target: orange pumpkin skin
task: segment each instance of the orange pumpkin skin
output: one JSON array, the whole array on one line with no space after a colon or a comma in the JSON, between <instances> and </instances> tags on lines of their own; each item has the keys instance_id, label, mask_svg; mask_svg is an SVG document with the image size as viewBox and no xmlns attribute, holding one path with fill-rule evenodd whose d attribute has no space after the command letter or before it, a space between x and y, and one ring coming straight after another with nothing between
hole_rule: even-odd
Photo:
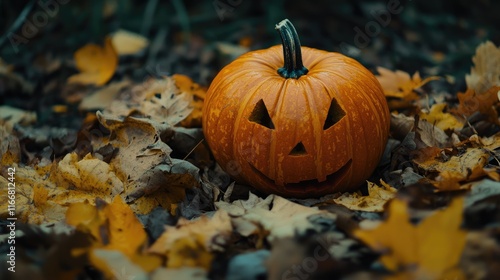
<instances>
[{"instance_id":1,"label":"orange pumpkin skin","mask_svg":"<svg viewBox=\"0 0 500 280\"><path fill-rule=\"evenodd\" d=\"M371 175L380 160L388 138L390 119L389 111L381 86L372 73L355 60L338 53L333 53L306 47L301 48L304 65L310 71L298 79L284 78L276 72L284 63L281 45L267 49L250 52L241 56L221 70L210 85L203 108L203 127L206 140L220 166L236 179L248 183L260 191L290 197L314 197L336 192L355 190Z\"/></svg>"}]
</instances>

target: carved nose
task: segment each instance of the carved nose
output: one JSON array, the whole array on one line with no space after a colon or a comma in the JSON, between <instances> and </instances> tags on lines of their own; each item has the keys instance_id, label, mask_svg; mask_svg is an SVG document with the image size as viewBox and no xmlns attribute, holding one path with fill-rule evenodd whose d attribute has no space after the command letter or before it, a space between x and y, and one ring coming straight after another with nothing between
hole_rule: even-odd
<instances>
[{"instance_id":1,"label":"carved nose","mask_svg":"<svg viewBox=\"0 0 500 280\"><path fill-rule=\"evenodd\" d=\"M290 151L289 155L292 156L298 156L307 154L305 147L301 141L297 144L296 144L294 148Z\"/></svg>"}]
</instances>

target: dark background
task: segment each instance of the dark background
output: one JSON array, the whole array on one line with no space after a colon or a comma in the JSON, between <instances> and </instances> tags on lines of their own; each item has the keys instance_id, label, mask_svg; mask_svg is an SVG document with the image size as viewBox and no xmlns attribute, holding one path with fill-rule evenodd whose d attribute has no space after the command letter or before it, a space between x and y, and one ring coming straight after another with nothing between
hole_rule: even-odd
<instances>
[{"instance_id":1,"label":"dark background","mask_svg":"<svg viewBox=\"0 0 500 280\"><path fill-rule=\"evenodd\" d=\"M43 84L50 78L33 68L33 62L41 56L61 59L64 66L56 75L63 79L75 72L70 62L75 50L89 42L102 43L104 36L120 28L139 33L152 40L151 47L145 52L136 56L121 58L119 68L114 79L119 80L124 74L140 80L147 76L179 73L188 75L203 85L208 85L218 70L240 53L221 49L220 42L233 44L237 49L244 45L252 49L262 49L280 42L273 25L288 17L295 25L301 38L302 45L333 51L340 51L359 60L373 72L377 66L403 70L412 73L418 70L423 76L436 75L456 77L454 86L457 90L464 89L464 74L470 71L471 58L477 45L491 39L497 46L500 42L499 19L500 1L487 0L471 1L390 0L382 1L310 1L186 0L159 1L105 0L86 1L66 0L16 1L0 0L0 57L9 64L14 65L16 72L37 85ZM376 15L387 8L387 3L400 2L402 12L391 16L383 26L376 21ZM372 28L366 44L356 44L357 28L365 32L367 27ZM25 32L26 22L38 23L35 32ZM0 103L6 102L5 96L0 92Z\"/></svg>"}]
</instances>

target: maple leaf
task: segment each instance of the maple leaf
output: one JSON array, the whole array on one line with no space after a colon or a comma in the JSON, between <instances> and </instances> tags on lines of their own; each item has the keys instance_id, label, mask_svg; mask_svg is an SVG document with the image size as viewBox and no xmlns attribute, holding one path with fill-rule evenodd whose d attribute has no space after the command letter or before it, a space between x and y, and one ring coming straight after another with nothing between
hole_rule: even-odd
<instances>
[{"instance_id":1,"label":"maple leaf","mask_svg":"<svg viewBox=\"0 0 500 280\"><path fill-rule=\"evenodd\" d=\"M68 83L77 83L89 85L93 84L98 86L103 85L111 79L115 72L118 64L118 57L110 37L105 37L104 47L94 44L88 44L78 50L74 53L74 57L77 69L81 72L68 78Z\"/></svg>"},{"instance_id":2,"label":"maple leaf","mask_svg":"<svg viewBox=\"0 0 500 280\"><path fill-rule=\"evenodd\" d=\"M481 44L476 48L476 52L472 60L475 66L471 68L471 74L466 74L465 78L468 89L471 89L480 94L487 91L491 88L500 86L500 47L496 47L490 40Z\"/></svg>"},{"instance_id":3,"label":"maple leaf","mask_svg":"<svg viewBox=\"0 0 500 280\"><path fill-rule=\"evenodd\" d=\"M461 122L455 117L452 114L443 112L447 105L446 103L438 103L440 104L435 104L430 108L429 112L420 112L420 119L425 120L443 130L449 130L460 129L463 127L463 123Z\"/></svg>"},{"instance_id":4,"label":"maple leaf","mask_svg":"<svg viewBox=\"0 0 500 280\"><path fill-rule=\"evenodd\" d=\"M368 196L363 196L360 192L350 193L344 193L338 197L332 200L337 204L343 205L351 210L358 211L380 212L384 211L384 205L395 196L397 190L386 183L381 179L380 179L381 187L372 182L368 182Z\"/></svg>"},{"instance_id":5,"label":"maple leaf","mask_svg":"<svg viewBox=\"0 0 500 280\"><path fill-rule=\"evenodd\" d=\"M415 225L410 222L407 203L398 199L393 200L389 206L387 220L372 229L358 229L353 234L360 239L374 250L381 253L380 262L388 269L392 271L403 271L412 275L422 275L429 279L438 279L453 270L458 263L465 245L466 237L466 232L460 229L462 220L463 198L458 198L453 200L446 209L437 211Z\"/></svg>"},{"instance_id":6,"label":"maple leaf","mask_svg":"<svg viewBox=\"0 0 500 280\"><path fill-rule=\"evenodd\" d=\"M411 103L419 98L418 93L414 90L421 87L430 81L439 79L439 77L431 76L422 80L418 71L411 76L405 72L400 70L392 71L382 67L377 67L378 74L376 77L381 85L384 92L387 98L393 98L398 99L393 102L389 99L388 103L391 109L395 109L409 106Z\"/></svg>"}]
</instances>

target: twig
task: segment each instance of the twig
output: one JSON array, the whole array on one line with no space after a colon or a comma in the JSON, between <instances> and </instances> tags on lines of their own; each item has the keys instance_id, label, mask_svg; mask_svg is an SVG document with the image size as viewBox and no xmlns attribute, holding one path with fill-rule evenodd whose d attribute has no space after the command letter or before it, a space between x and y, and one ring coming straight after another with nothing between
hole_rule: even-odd
<instances>
[{"instance_id":1,"label":"twig","mask_svg":"<svg viewBox=\"0 0 500 280\"><path fill-rule=\"evenodd\" d=\"M16 20L13 24L1 38L0 36L0 49L7 39L9 35L10 34L14 32L21 27L21 26L25 21L27 17L31 11L36 1L35 0L31 0L25 7Z\"/></svg>"},{"instance_id":2,"label":"twig","mask_svg":"<svg viewBox=\"0 0 500 280\"><path fill-rule=\"evenodd\" d=\"M201 144L204 140L204 138L200 140L191 150L183 159L184 160L186 160L187 157Z\"/></svg>"}]
</instances>

